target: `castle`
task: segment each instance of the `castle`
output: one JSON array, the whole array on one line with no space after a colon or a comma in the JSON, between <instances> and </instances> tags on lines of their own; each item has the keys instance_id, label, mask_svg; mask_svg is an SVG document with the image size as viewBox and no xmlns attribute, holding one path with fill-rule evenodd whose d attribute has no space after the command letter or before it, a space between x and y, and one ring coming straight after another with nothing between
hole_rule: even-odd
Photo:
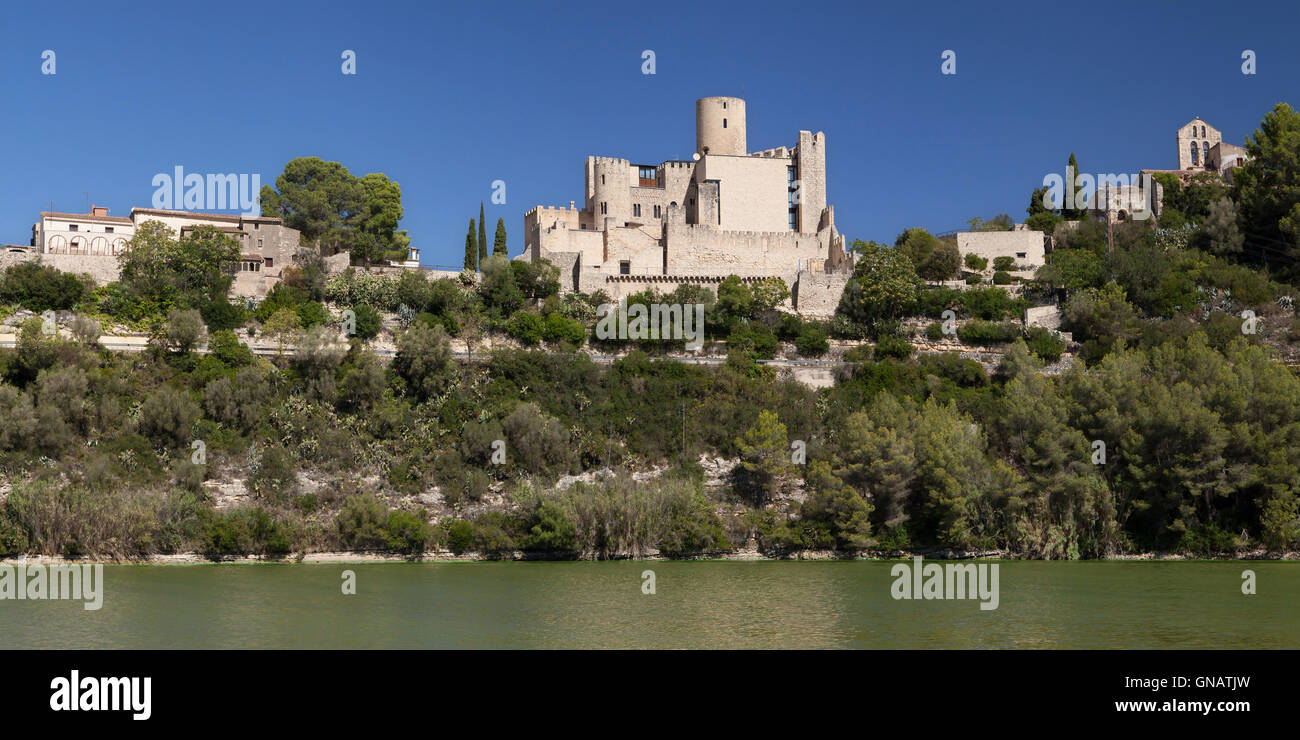
<instances>
[{"instance_id":1,"label":"castle","mask_svg":"<svg viewBox=\"0 0 1300 740\"><path fill-rule=\"evenodd\" d=\"M834 225L834 208L827 203L825 134L799 130L796 145L749 153L747 148L745 100L734 97L706 97L696 101L696 152L691 161L669 160L656 165L634 164L623 158L587 157L584 207L535 207L524 214L525 252L515 259L547 260L559 268L564 292L604 292L615 300L651 287L665 293L682 284L715 285L731 274L751 283L771 277L781 277L791 289L790 307L808 316L832 315L853 268L843 238Z\"/></svg>"}]
</instances>

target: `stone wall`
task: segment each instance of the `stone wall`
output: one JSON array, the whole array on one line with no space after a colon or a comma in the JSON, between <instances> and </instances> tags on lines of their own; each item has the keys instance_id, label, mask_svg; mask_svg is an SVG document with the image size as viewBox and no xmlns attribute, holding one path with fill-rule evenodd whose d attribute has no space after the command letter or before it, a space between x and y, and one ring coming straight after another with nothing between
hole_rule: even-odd
<instances>
[{"instance_id":1,"label":"stone wall","mask_svg":"<svg viewBox=\"0 0 1300 740\"><path fill-rule=\"evenodd\" d=\"M1032 271L1043 265L1045 261L1044 232L1026 229L1019 229L1011 231L960 232L956 235L958 248L963 260L968 253L973 253L988 260L990 269L995 258L1005 256L1013 258L1019 270Z\"/></svg>"},{"instance_id":2,"label":"stone wall","mask_svg":"<svg viewBox=\"0 0 1300 740\"><path fill-rule=\"evenodd\" d=\"M89 275L100 286L117 280L120 274L117 258L113 256L97 255L41 254L31 252L21 253L15 252L1 252L0 257L0 269L24 262L36 262L68 273Z\"/></svg>"},{"instance_id":3,"label":"stone wall","mask_svg":"<svg viewBox=\"0 0 1300 740\"><path fill-rule=\"evenodd\" d=\"M819 318L830 318L838 306L845 287L852 275L848 272L816 273L799 271L795 284L791 287L793 307L804 317Z\"/></svg>"}]
</instances>

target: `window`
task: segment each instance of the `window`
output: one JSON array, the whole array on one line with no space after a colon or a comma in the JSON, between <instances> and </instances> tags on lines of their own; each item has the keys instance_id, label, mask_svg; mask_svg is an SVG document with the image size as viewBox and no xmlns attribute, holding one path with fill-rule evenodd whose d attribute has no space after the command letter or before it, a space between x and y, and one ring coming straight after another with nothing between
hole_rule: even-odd
<instances>
[{"instance_id":1,"label":"window","mask_svg":"<svg viewBox=\"0 0 1300 740\"><path fill-rule=\"evenodd\" d=\"M630 275L630 261L625 260L620 262L620 275Z\"/></svg>"},{"instance_id":2,"label":"window","mask_svg":"<svg viewBox=\"0 0 1300 740\"><path fill-rule=\"evenodd\" d=\"M655 218L660 218L662 214L661 213L661 205L655 205L653 213Z\"/></svg>"},{"instance_id":3,"label":"window","mask_svg":"<svg viewBox=\"0 0 1300 740\"><path fill-rule=\"evenodd\" d=\"M639 179L657 179L657 175L656 168L643 166L639 168Z\"/></svg>"},{"instance_id":4,"label":"window","mask_svg":"<svg viewBox=\"0 0 1300 740\"><path fill-rule=\"evenodd\" d=\"M114 233L114 227L106 227L105 229L105 233Z\"/></svg>"},{"instance_id":5,"label":"window","mask_svg":"<svg viewBox=\"0 0 1300 740\"><path fill-rule=\"evenodd\" d=\"M607 211L606 202L601 202L600 205L600 212L602 215L606 215Z\"/></svg>"},{"instance_id":6,"label":"window","mask_svg":"<svg viewBox=\"0 0 1300 740\"><path fill-rule=\"evenodd\" d=\"M1191 159L1191 163L1195 165L1199 163L1198 153L1199 151L1196 142L1191 142L1190 147Z\"/></svg>"},{"instance_id":7,"label":"window","mask_svg":"<svg viewBox=\"0 0 1300 740\"><path fill-rule=\"evenodd\" d=\"M723 128L726 129L727 127L727 120L725 117L723 120Z\"/></svg>"},{"instance_id":8,"label":"window","mask_svg":"<svg viewBox=\"0 0 1300 740\"><path fill-rule=\"evenodd\" d=\"M1202 142L1202 151L1203 159L1208 166L1209 158L1209 146L1208 142Z\"/></svg>"},{"instance_id":9,"label":"window","mask_svg":"<svg viewBox=\"0 0 1300 740\"><path fill-rule=\"evenodd\" d=\"M266 267L272 267L273 265L273 258L269 257L266 257L264 263Z\"/></svg>"},{"instance_id":10,"label":"window","mask_svg":"<svg viewBox=\"0 0 1300 740\"><path fill-rule=\"evenodd\" d=\"M726 109L727 109L727 102L724 101L723 104L723 108Z\"/></svg>"},{"instance_id":11,"label":"window","mask_svg":"<svg viewBox=\"0 0 1300 740\"><path fill-rule=\"evenodd\" d=\"M259 238L257 241L257 245L259 249L263 247L263 239Z\"/></svg>"},{"instance_id":12,"label":"window","mask_svg":"<svg viewBox=\"0 0 1300 740\"><path fill-rule=\"evenodd\" d=\"M633 213L634 217L641 217L641 208L640 204L633 204Z\"/></svg>"},{"instance_id":13,"label":"window","mask_svg":"<svg viewBox=\"0 0 1300 740\"><path fill-rule=\"evenodd\" d=\"M1016 258L1018 259L1022 259L1026 258L1027 254L1028 253L1022 252L1017 252L1016 254Z\"/></svg>"},{"instance_id":14,"label":"window","mask_svg":"<svg viewBox=\"0 0 1300 740\"><path fill-rule=\"evenodd\" d=\"M788 228L791 230L797 230L798 214L798 208L799 208L797 195L798 191L794 166L787 166L787 173L788 203Z\"/></svg>"},{"instance_id":15,"label":"window","mask_svg":"<svg viewBox=\"0 0 1300 740\"><path fill-rule=\"evenodd\" d=\"M70 224L69 226L69 230L72 231L78 231L80 227L76 224Z\"/></svg>"},{"instance_id":16,"label":"window","mask_svg":"<svg viewBox=\"0 0 1300 740\"><path fill-rule=\"evenodd\" d=\"M253 226L255 230L259 229L260 225L258 222L254 222L253 225Z\"/></svg>"},{"instance_id":17,"label":"window","mask_svg":"<svg viewBox=\"0 0 1300 740\"><path fill-rule=\"evenodd\" d=\"M603 173L601 176L601 184L604 185L605 183L605 176Z\"/></svg>"}]
</instances>

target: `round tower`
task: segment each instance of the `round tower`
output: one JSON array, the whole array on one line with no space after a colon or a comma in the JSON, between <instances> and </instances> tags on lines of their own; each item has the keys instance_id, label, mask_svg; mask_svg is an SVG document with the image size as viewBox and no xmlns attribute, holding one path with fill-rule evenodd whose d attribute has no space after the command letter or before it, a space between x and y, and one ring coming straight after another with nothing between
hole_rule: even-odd
<instances>
[{"instance_id":1,"label":"round tower","mask_svg":"<svg viewBox=\"0 0 1300 740\"><path fill-rule=\"evenodd\" d=\"M748 154L746 138L746 108L744 99L733 97L707 97L697 100L696 107L697 141L696 151L700 153L744 156Z\"/></svg>"}]
</instances>

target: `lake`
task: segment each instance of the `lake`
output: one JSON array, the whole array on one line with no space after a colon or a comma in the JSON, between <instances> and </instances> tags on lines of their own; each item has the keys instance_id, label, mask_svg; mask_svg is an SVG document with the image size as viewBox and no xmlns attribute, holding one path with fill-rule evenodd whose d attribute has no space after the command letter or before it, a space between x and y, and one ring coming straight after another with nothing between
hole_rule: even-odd
<instances>
[{"instance_id":1,"label":"lake","mask_svg":"<svg viewBox=\"0 0 1300 740\"><path fill-rule=\"evenodd\" d=\"M982 611L978 600L894 600L890 561L587 561L372 564L105 565L103 607L87 612L79 601L0 601L0 648L735 648L1300 648L1300 562L1093 561L1089 562L1000 561L998 608ZM1256 595L1242 595L1242 572L1256 573ZM342 594L343 571L355 573L355 595ZM642 593L642 572L654 571L654 594Z\"/></svg>"}]
</instances>

